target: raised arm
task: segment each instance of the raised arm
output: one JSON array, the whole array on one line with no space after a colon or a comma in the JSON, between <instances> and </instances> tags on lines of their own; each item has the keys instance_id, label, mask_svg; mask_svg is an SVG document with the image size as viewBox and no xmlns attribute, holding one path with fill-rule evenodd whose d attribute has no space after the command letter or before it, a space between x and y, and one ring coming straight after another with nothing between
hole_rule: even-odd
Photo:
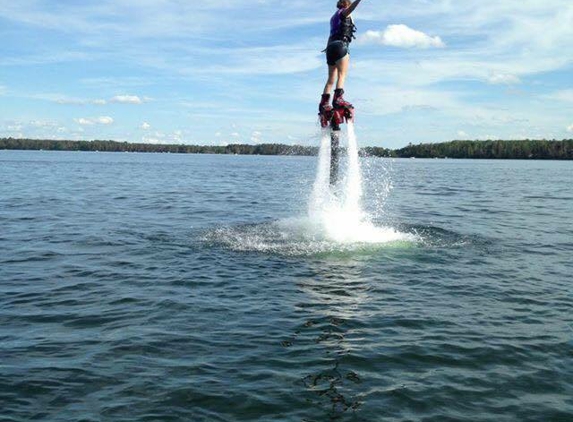
<instances>
[{"instance_id":1,"label":"raised arm","mask_svg":"<svg viewBox=\"0 0 573 422\"><path fill-rule=\"evenodd\" d=\"M349 16L356 8L361 1L362 0L355 0L349 7L342 12L342 14L344 17L345 18Z\"/></svg>"}]
</instances>

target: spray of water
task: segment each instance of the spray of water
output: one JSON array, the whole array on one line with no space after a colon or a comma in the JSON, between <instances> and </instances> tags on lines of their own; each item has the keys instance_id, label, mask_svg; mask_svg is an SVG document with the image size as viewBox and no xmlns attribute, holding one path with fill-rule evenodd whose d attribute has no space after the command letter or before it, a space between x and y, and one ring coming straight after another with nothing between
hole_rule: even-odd
<instances>
[{"instance_id":1,"label":"spray of water","mask_svg":"<svg viewBox=\"0 0 573 422\"><path fill-rule=\"evenodd\" d=\"M309 218L314 226L321 232L326 239L340 243L384 243L401 240L411 240L408 235L399 232L390 227L382 227L376 226L371 222L368 214L363 210L362 203L363 188L358 145L353 123L349 121L347 137L347 157L344 176L340 186L330 186L329 180L330 144L330 135L328 131L324 131L322 135L317 172L312 194L309 203Z\"/></svg>"},{"instance_id":2,"label":"spray of water","mask_svg":"<svg viewBox=\"0 0 573 422\"><path fill-rule=\"evenodd\" d=\"M313 186L313 190L309 202L309 215L314 216L319 215L321 211L326 207L330 200L330 196L331 192L328 188L330 175L330 162L331 158L330 137L330 132L327 130L323 130L322 133L319 152L317 172L315 181Z\"/></svg>"},{"instance_id":3,"label":"spray of water","mask_svg":"<svg viewBox=\"0 0 573 422\"><path fill-rule=\"evenodd\" d=\"M347 149L348 157L348 163L346 180L345 199L345 208L350 215L362 218L361 211L362 185L362 178L360 166L357 141L353 122L348 122L348 145Z\"/></svg>"},{"instance_id":4,"label":"spray of water","mask_svg":"<svg viewBox=\"0 0 573 422\"><path fill-rule=\"evenodd\" d=\"M391 243L405 245L418 241L415 235L398 232L392 227L373 224L369 214L364 211L363 200L367 199L371 202L372 198L363 198L362 174L357 141L353 125L349 122L348 127L345 165L340 166L339 182L334 186L330 185L331 140L329 129L322 132L316 175L308 205L308 215L289 218L267 223L218 228L205 236L206 241L221 244L233 250L244 251L253 251L286 255L301 256L325 253L344 253L371 249L380 245ZM387 186L386 181L380 180L381 186ZM388 176L381 173L380 177L384 178ZM375 204L378 208L384 204Z\"/></svg>"}]
</instances>

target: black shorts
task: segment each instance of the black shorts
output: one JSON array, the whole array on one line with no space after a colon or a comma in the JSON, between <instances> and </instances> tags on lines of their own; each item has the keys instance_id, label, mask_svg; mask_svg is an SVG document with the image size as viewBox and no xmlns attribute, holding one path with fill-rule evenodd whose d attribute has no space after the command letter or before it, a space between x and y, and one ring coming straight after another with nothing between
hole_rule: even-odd
<instances>
[{"instance_id":1,"label":"black shorts","mask_svg":"<svg viewBox=\"0 0 573 422\"><path fill-rule=\"evenodd\" d=\"M331 66L335 65L338 61L346 56L349 52L348 43L340 40L336 40L328 44L326 50L326 54L327 64Z\"/></svg>"}]
</instances>

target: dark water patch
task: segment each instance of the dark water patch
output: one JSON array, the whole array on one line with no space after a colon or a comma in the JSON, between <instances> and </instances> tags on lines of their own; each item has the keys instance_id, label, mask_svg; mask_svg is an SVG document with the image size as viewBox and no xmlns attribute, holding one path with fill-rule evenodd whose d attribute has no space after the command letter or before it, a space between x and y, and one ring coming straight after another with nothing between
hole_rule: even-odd
<instances>
[{"instance_id":1,"label":"dark water patch","mask_svg":"<svg viewBox=\"0 0 573 422\"><path fill-rule=\"evenodd\" d=\"M524 195L524 197L522 198L529 199L552 200L563 201L573 201L573 196L568 196L548 195Z\"/></svg>"},{"instance_id":2,"label":"dark water patch","mask_svg":"<svg viewBox=\"0 0 573 422\"><path fill-rule=\"evenodd\" d=\"M484 250L499 249L499 241L477 234L463 234L436 226L427 226L399 224L399 229L408 233L411 233L418 236L422 239L425 246L429 247L452 248L466 247L466 246Z\"/></svg>"}]
</instances>

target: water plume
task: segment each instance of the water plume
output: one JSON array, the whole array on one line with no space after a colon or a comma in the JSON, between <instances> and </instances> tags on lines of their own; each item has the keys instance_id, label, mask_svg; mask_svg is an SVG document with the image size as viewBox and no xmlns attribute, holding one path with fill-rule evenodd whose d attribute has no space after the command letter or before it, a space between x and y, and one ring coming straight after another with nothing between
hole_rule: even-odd
<instances>
[{"instance_id":1,"label":"water plume","mask_svg":"<svg viewBox=\"0 0 573 422\"><path fill-rule=\"evenodd\" d=\"M349 122L346 136L341 138L346 138L346 153L337 178L338 182L331 186L330 176L331 154L331 135L329 130L322 130L315 180L309 197L307 215L278 220L271 222L218 228L205 235L206 241L222 245L236 251L250 251L291 256L305 256L321 254L335 255L339 254L370 253L381 245L386 248L392 245L403 247L410 245L418 240L415 235L400 232L389 226L378 226L373 223L369 214L363 207L363 181L357 140L353 124ZM381 173L380 178L384 179L389 176ZM386 179L378 182L387 186ZM375 206L382 207L383 203Z\"/></svg>"},{"instance_id":2,"label":"water plume","mask_svg":"<svg viewBox=\"0 0 573 422\"><path fill-rule=\"evenodd\" d=\"M383 227L375 226L371 221L368 214L363 210L362 201L363 192L361 167L357 139L353 123L349 121L347 134L346 165L340 168L344 173L337 185L331 186L328 178L331 152L330 137L330 130L323 130L318 160L317 172L309 203L309 219L316 228L320 228L319 232L328 240L340 243L384 243L402 240L413 240L410 235L401 233L390 227Z\"/></svg>"}]
</instances>

